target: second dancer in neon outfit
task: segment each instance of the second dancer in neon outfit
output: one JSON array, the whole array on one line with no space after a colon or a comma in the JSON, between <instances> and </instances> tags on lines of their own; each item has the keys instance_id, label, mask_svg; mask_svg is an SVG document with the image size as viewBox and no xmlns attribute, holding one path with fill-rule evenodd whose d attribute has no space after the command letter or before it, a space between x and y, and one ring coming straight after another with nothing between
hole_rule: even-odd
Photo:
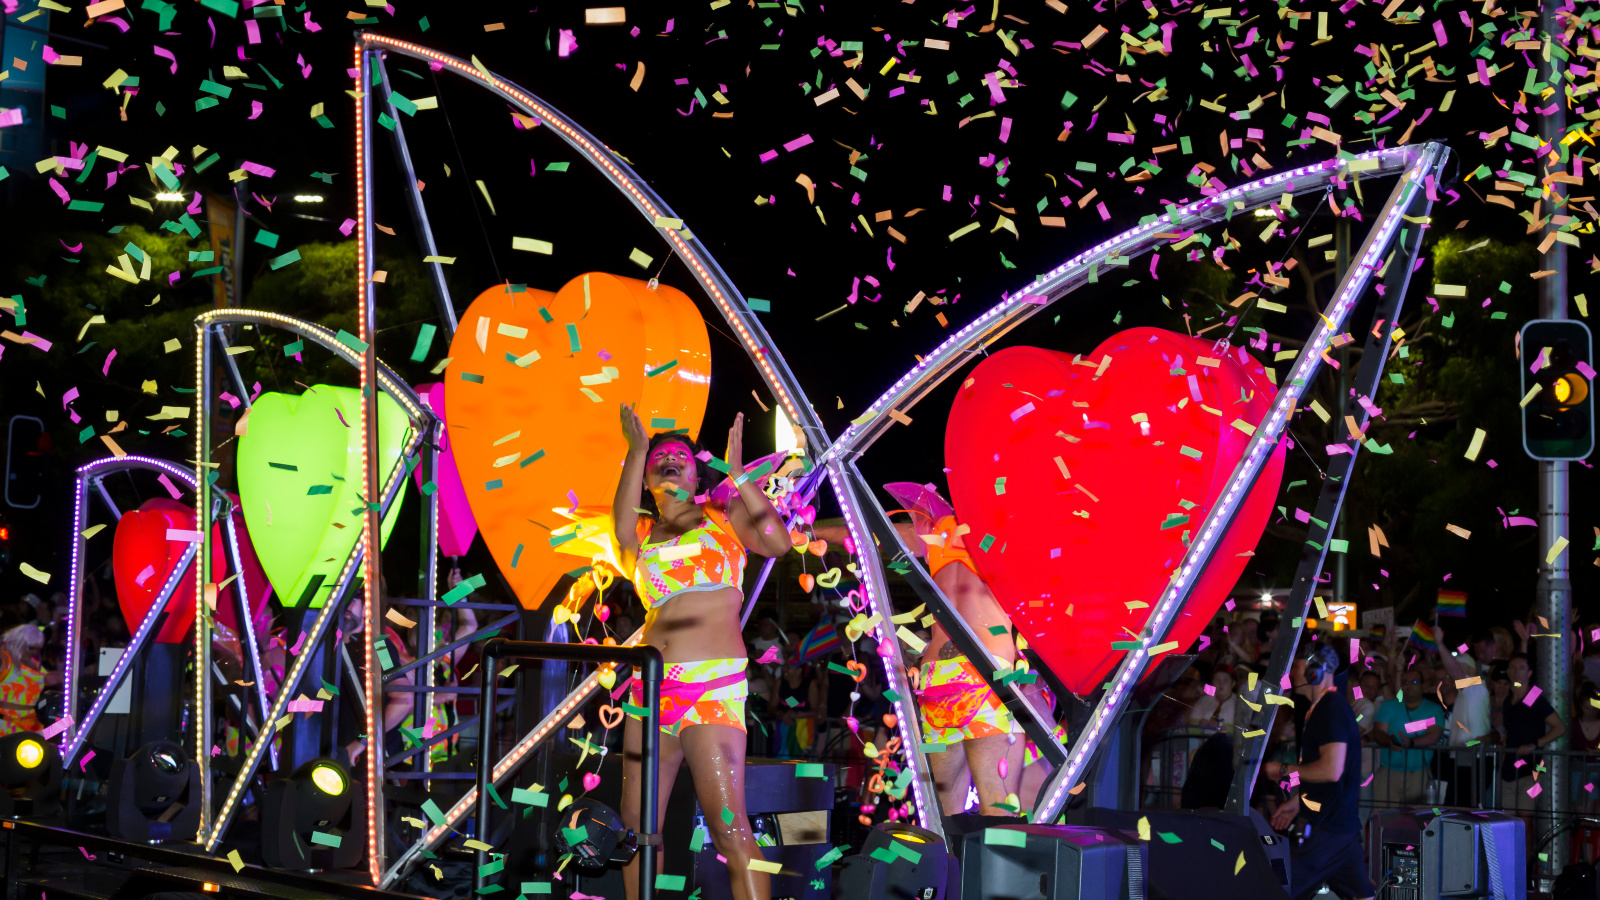
<instances>
[{"instance_id":1,"label":"second dancer in neon outfit","mask_svg":"<svg viewBox=\"0 0 1600 900\"><path fill-rule=\"evenodd\" d=\"M941 625L935 623L931 639L921 654L919 691L924 743L945 746L946 750L926 756L945 815L966 812L968 778L978 794L980 815L1016 815L1016 801L1006 786L1021 772L1024 741L1003 702L985 683L972 662L962 655ZM1011 621L975 568L963 537L967 530L957 522L953 509L931 485L900 482L884 487L912 516L912 523L895 523L904 544L915 555L925 558L935 583L983 643L990 656L989 668L1004 671L1014 667L1018 654ZM815 528L816 537L843 543L848 533L840 526Z\"/></svg>"},{"instance_id":2,"label":"second dancer in neon outfit","mask_svg":"<svg viewBox=\"0 0 1600 900\"><path fill-rule=\"evenodd\" d=\"M710 458L687 436L668 432L649 438L635 409L623 406L620 419L629 448L613 506L613 521L620 558L647 610L643 642L660 649L666 666L659 711L660 749L659 814L662 819L681 763L688 763L714 848L726 859L734 900L768 900L771 877L748 866L763 857L748 823L743 783L746 739L744 707L747 694L745 646L740 627L746 549L773 558L792 550L788 533L777 510L743 467L741 413L728 433L726 465L735 493L724 503L700 498ZM630 715L625 726L622 819L637 832L640 827L641 720ZM638 854L624 868L628 900L636 900ZM642 694L634 693L632 704L642 704ZM654 508L640 516L641 503Z\"/></svg>"}]
</instances>

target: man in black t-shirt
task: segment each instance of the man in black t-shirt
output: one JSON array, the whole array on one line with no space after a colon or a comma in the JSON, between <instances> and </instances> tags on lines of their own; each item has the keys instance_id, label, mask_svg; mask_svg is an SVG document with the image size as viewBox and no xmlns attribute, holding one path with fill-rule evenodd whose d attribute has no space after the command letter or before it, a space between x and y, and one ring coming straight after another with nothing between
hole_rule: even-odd
<instances>
[{"instance_id":1,"label":"man in black t-shirt","mask_svg":"<svg viewBox=\"0 0 1600 900\"><path fill-rule=\"evenodd\" d=\"M1298 764L1266 763L1265 774L1274 781L1298 774L1298 787L1272 817L1273 828L1305 837L1293 850L1290 868L1294 900L1304 900L1316 894L1324 883L1345 900L1370 900L1374 895L1360 838L1359 799L1361 777L1359 728L1352 708L1333 683L1340 656L1328 643L1312 642L1301 647L1290 673L1295 692L1308 700Z\"/></svg>"}]
</instances>

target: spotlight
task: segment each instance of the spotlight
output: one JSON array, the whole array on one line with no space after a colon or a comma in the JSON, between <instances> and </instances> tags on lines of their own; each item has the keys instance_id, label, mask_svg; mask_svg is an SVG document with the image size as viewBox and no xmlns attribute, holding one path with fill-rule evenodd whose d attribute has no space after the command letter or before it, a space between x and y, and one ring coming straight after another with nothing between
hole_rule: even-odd
<instances>
[{"instance_id":1,"label":"spotlight","mask_svg":"<svg viewBox=\"0 0 1600 900\"><path fill-rule=\"evenodd\" d=\"M320 195L304 194L296 194L293 199L297 202L304 203L318 203L323 202L324 198Z\"/></svg>"},{"instance_id":2,"label":"spotlight","mask_svg":"<svg viewBox=\"0 0 1600 900\"><path fill-rule=\"evenodd\" d=\"M576 865L588 869L602 869L612 862L627 862L635 850L632 834L623 839L626 830L617 813L607 805L589 797L575 802L556 819L554 841L559 854L572 853Z\"/></svg>"},{"instance_id":3,"label":"spotlight","mask_svg":"<svg viewBox=\"0 0 1600 900\"><path fill-rule=\"evenodd\" d=\"M63 768L58 749L35 732L17 732L0 739L0 788L0 816L48 817L59 812Z\"/></svg>"},{"instance_id":4,"label":"spotlight","mask_svg":"<svg viewBox=\"0 0 1600 900\"><path fill-rule=\"evenodd\" d=\"M115 761L112 766L107 811L108 829L115 838L132 841L155 842L173 839L190 840L196 835L201 812L199 767L188 759L181 745L169 740L159 740L144 745L127 758Z\"/></svg>"},{"instance_id":5,"label":"spotlight","mask_svg":"<svg viewBox=\"0 0 1600 900\"><path fill-rule=\"evenodd\" d=\"M941 900L961 896L959 867L946 848L945 842L933 833L905 822L883 822L868 832L859 855L844 857L838 877L839 896L869 900Z\"/></svg>"},{"instance_id":6,"label":"spotlight","mask_svg":"<svg viewBox=\"0 0 1600 900\"><path fill-rule=\"evenodd\" d=\"M181 192L158 192L155 199L160 202L184 202L185 198Z\"/></svg>"},{"instance_id":7,"label":"spotlight","mask_svg":"<svg viewBox=\"0 0 1600 900\"><path fill-rule=\"evenodd\" d=\"M287 777L278 778L269 784L263 794L261 812L263 860L268 867L306 870L341 869L355 867L365 852L366 811L364 803L356 802L349 768L335 760L321 757L305 763Z\"/></svg>"}]
</instances>

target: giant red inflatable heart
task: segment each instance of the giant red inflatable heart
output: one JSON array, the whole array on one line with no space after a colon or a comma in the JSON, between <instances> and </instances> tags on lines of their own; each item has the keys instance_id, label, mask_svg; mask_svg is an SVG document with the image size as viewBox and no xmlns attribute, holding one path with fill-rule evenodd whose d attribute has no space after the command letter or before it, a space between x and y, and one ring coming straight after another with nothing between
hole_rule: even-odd
<instances>
[{"instance_id":1,"label":"giant red inflatable heart","mask_svg":"<svg viewBox=\"0 0 1600 900\"><path fill-rule=\"evenodd\" d=\"M113 540L113 572L118 600L130 633L135 632L187 549L187 542L169 539L168 531L194 532L195 524L193 509L179 502L165 498L153 498L144 502L138 510L125 513L118 522ZM161 644L182 642L195 619L195 594L193 570L190 566L169 601L167 619L154 639ZM213 572L224 572L226 564L220 528L213 527Z\"/></svg>"},{"instance_id":2,"label":"giant red inflatable heart","mask_svg":"<svg viewBox=\"0 0 1600 900\"><path fill-rule=\"evenodd\" d=\"M1085 358L1026 346L1007 349L987 357L963 384L951 410L945 441L951 493L958 516L971 530L964 538L981 574L1028 642L1070 690L1083 696L1100 686L1123 654L1110 644L1135 639L1245 448L1253 427L1266 417L1274 391L1261 366L1242 349L1151 328L1135 328L1113 336ZM1239 577L1268 520L1282 473L1285 449L1279 444L1168 635L1180 651L1188 649Z\"/></svg>"}]
</instances>

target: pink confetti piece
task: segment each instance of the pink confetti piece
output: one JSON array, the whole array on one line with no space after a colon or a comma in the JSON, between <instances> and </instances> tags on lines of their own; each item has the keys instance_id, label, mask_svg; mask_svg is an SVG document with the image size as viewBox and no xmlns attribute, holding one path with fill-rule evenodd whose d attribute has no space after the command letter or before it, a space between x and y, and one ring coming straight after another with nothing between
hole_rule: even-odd
<instances>
[{"instance_id":1,"label":"pink confetti piece","mask_svg":"<svg viewBox=\"0 0 1600 900\"><path fill-rule=\"evenodd\" d=\"M1368 775L1366 779L1362 782L1361 787L1366 787L1371 784L1375 777L1375 773Z\"/></svg>"},{"instance_id":2,"label":"pink confetti piece","mask_svg":"<svg viewBox=\"0 0 1600 900\"><path fill-rule=\"evenodd\" d=\"M259 27L255 19L248 19L244 22L248 43L252 45L261 43Z\"/></svg>"},{"instance_id":3,"label":"pink confetti piece","mask_svg":"<svg viewBox=\"0 0 1600 900\"><path fill-rule=\"evenodd\" d=\"M777 150L769 150L760 154L759 158L761 163L765 163L777 158L779 154Z\"/></svg>"},{"instance_id":4,"label":"pink confetti piece","mask_svg":"<svg viewBox=\"0 0 1600 900\"><path fill-rule=\"evenodd\" d=\"M87 764L93 759L96 754L94 750L90 750L79 762L80 767L80 771L86 771ZM85 851L85 856L91 859L95 858Z\"/></svg>"},{"instance_id":5,"label":"pink confetti piece","mask_svg":"<svg viewBox=\"0 0 1600 900\"><path fill-rule=\"evenodd\" d=\"M1205 692L1208 696L1215 696L1216 690L1214 686L1210 684L1204 684L1203 688Z\"/></svg>"},{"instance_id":6,"label":"pink confetti piece","mask_svg":"<svg viewBox=\"0 0 1600 900\"><path fill-rule=\"evenodd\" d=\"M146 565L135 578L135 584L141 587L156 573L153 565Z\"/></svg>"},{"instance_id":7,"label":"pink confetti piece","mask_svg":"<svg viewBox=\"0 0 1600 900\"><path fill-rule=\"evenodd\" d=\"M294 645L288 650L289 656L298 655L306 639L307 635L306 631L301 631Z\"/></svg>"},{"instance_id":8,"label":"pink confetti piece","mask_svg":"<svg viewBox=\"0 0 1600 900\"><path fill-rule=\"evenodd\" d=\"M103 364L102 371L103 375L108 376L111 365L117 355L118 350L114 349L109 352Z\"/></svg>"},{"instance_id":9,"label":"pink confetti piece","mask_svg":"<svg viewBox=\"0 0 1600 900\"><path fill-rule=\"evenodd\" d=\"M157 480L168 492L174 499L182 499L182 493L171 481L168 476L164 474L159 474Z\"/></svg>"},{"instance_id":10,"label":"pink confetti piece","mask_svg":"<svg viewBox=\"0 0 1600 900\"><path fill-rule=\"evenodd\" d=\"M1525 792L1531 798L1537 798L1542 792L1542 786L1536 782Z\"/></svg>"},{"instance_id":11,"label":"pink confetti piece","mask_svg":"<svg viewBox=\"0 0 1600 900\"><path fill-rule=\"evenodd\" d=\"M43 730L40 734L43 739L48 740L52 739L66 730L73 724L73 719L69 716L65 716Z\"/></svg>"},{"instance_id":12,"label":"pink confetti piece","mask_svg":"<svg viewBox=\"0 0 1600 900\"><path fill-rule=\"evenodd\" d=\"M63 204L67 204L71 202L71 197L65 188L54 178L50 178L49 183L52 189L58 196Z\"/></svg>"},{"instance_id":13,"label":"pink confetti piece","mask_svg":"<svg viewBox=\"0 0 1600 900\"><path fill-rule=\"evenodd\" d=\"M767 648L765 652L760 658L756 660L756 664L770 664L779 662L782 658L776 644Z\"/></svg>"},{"instance_id":14,"label":"pink confetti piece","mask_svg":"<svg viewBox=\"0 0 1600 900\"><path fill-rule=\"evenodd\" d=\"M810 134L805 134L784 144L783 147L786 152L793 152L803 147L813 143L813 139Z\"/></svg>"},{"instance_id":15,"label":"pink confetti piece","mask_svg":"<svg viewBox=\"0 0 1600 900\"><path fill-rule=\"evenodd\" d=\"M1531 708L1536 701L1542 694L1542 689L1536 685L1532 685L1524 699L1523 704Z\"/></svg>"},{"instance_id":16,"label":"pink confetti piece","mask_svg":"<svg viewBox=\"0 0 1600 900\"><path fill-rule=\"evenodd\" d=\"M19 126L23 124L23 111L21 107L17 107L0 112L0 128L14 126Z\"/></svg>"},{"instance_id":17,"label":"pink confetti piece","mask_svg":"<svg viewBox=\"0 0 1600 900\"><path fill-rule=\"evenodd\" d=\"M251 174L259 175L265 177L273 177L276 169L253 162L247 161L240 166L243 170Z\"/></svg>"},{"instance_id":18,"label":"pink confetti piece","mask_svg":"<svg viewBox=\"0 0 1600 900\"><path fill-rule=\"evenodd\" d=\"M572 30L568 29L559 29L558 57L563 58L567 58L578 49L578 43Z\"/></svg>"},{"instance_id":19,"label":"pink confetti piece","mask_svg":"<svg viewBox=\"0 0 1600 900\"><path fill-rule=\"evenodd\" d=\"M158 46L153 46L153 52L158 56L171 60L170 73L175 75L178 70L178 64L175 56L172 52Z\"/></svg>"},{"instance_id":20,"label":"pink confetti piece","mask_svg":"<svg viewBox=\"0 0 1600 900\"><path fill-rule=\"evenodd\" d=\"M1430 717L1426 719L1406 723L1404 729L1407 733L1414 734L1421 733L1434 725L1435 721L1435 717Z\"/></svg>"},{"instance_id":21,"label":"pink confetti piece","mask_svg":"<svg viewBox=\"0 0 1600 900\"><path fill-rule=\"evenodd\" d=\"M249 120L255 120L262 114L264 107L261 101L251 101L252 108L252 112L248 119ZM250 24L254 24L253 19Z\"/></svg>"},{"instance_id":22,"label":"pink confetti piece","mask_svg":"<svg viewBox=\"0 0 1600 900\"><path fill-rule=\"evenodd\" d=\"M340 232L346 236L350 235L356 223L355 219L348 219L348 218L343 221L339 227Z\"/></svg>"}]
</instances>

